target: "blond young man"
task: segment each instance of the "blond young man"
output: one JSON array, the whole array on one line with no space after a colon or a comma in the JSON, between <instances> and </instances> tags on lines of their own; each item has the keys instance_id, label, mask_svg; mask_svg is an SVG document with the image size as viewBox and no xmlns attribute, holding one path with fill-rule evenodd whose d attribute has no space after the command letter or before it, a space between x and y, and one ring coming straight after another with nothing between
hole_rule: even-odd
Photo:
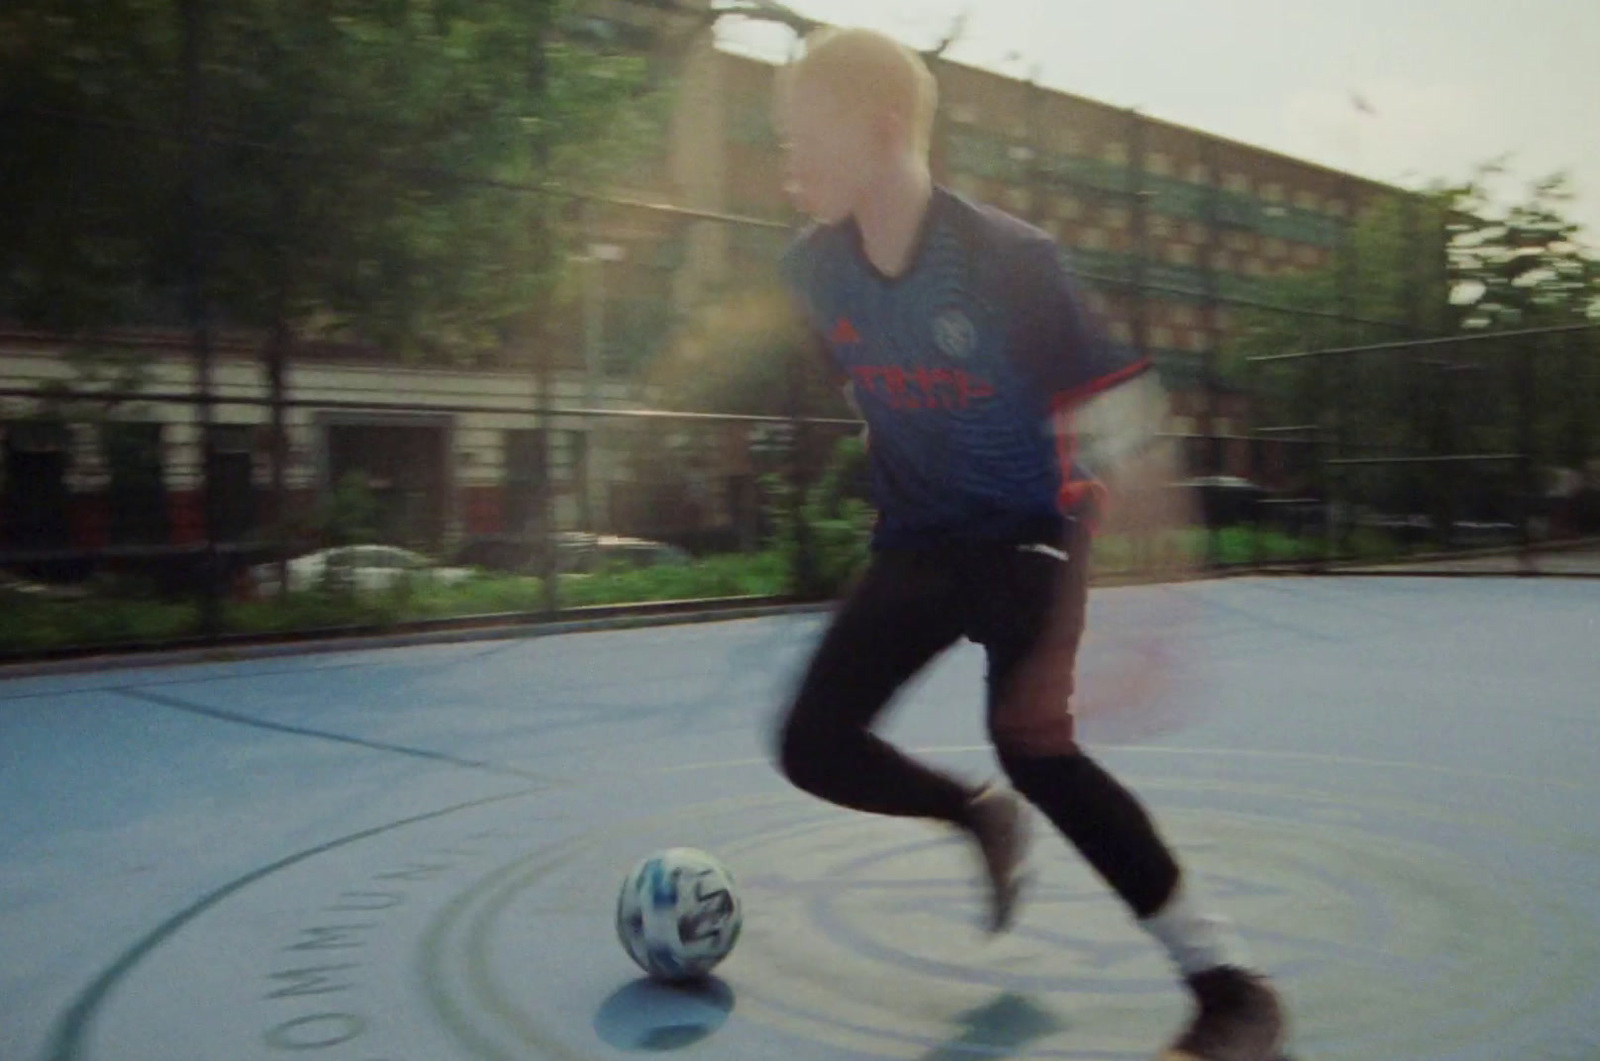
<instances>
[{"instance_id":1,"label":"blond young man","mask_svg":"<svg viewBox=\"0 0 1600 1061\"><path fill-rule=\"evenodd\" d=\"M776 110L788 154L788 190L813 222L782 261L784 276L829 366L868 425L876 524L870 565L830 625L783 719L779 766L796 786L820 798L859 811L948 822L972 837L988 878L990 931L1010 926L1023 879L1030 803L1058 828L1167 951L1197 1001L1193 1019L1167 1050L1170 1061L1271 1061L1281 1051L1285 1023L1277 996L1264 977L1248 969L1223 924L1200 908L1173 855L1136 797L1079 748L1068 703L1086 606L1090 524L1105 515L1106 479L1122 488L1149 471L1150 424L1161 397L1150 365L1109 344L1093 326L1049 236L1017 219L935 185L927 161L937 88L917 54L876 32L821 31L780 74ZM887 703L914 674L963 636L983 646L989 659L986 723L1010 786L973 786L907 757L870 730ZM1099 414L1095 445L1079 454L1067 419L1074 413Z\"/></svg>"}]
</instances>

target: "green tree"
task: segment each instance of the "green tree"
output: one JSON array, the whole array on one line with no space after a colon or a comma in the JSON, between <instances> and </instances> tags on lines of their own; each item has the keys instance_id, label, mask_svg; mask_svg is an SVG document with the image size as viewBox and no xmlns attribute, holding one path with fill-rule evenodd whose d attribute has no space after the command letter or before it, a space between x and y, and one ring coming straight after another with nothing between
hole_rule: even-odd
<instances>
[{"instance_id":1,"label":"green tree","mask_svg":"<svg viewBox=\"0 0 1600 1061\"><path fill-rule=\"evenodd\" d=\"M530 334L530 312L564 261L559 219L568 189L592 187L628 160L618 152L650 121L643 60L599 50L567 31L566 5L547 0L390 0L232 0L207 4L201 69L209 130L217 139L204 177L212 255L206 292L224 322L245 327L287 327L291 337L370 343L401 357L473 359ZM89 10L65 0L22 0L3 16L13 44L3 89L22 117L0 186L9 206L2 227L6 309L19 318L73 331L101 323L175 322L185 249L178 208L184 173L178 0L113 0Z\"/></svg>"},{"instance_id":2,"label":"green tree","mask_svg":"<svg viewBox=\"0 0 1600 1061\"><path fill-rule=\"evenodd\" d=\"M1575 197L1568 177L1558 173L1533 182L1524 199L1502 210L1493 206L1490 183L1505 172L1501 162L1483 166L1473 181L1443 190L1452 208L1449 219L1451 276L1457 288L1461 329L1478 330L1539 327L1600 320L1600 263L1580 243L1579 224L1563 214Z\"/></svg>"},{"instance_id":3,"label":"green tree","mask_svg":"<svg viewBox=\"0 0 1600 1061\"><path fill-rule=\"evenodd\" d=\"M1498 208L1492 184L1503 168L1492 163L1461 185L1437 184L1418 196L1392 196L1372 204L1348 231L1348 241L1332 267L1271 280L1269 300L1322 313L1319 318L1248 312L1223 356L1224 369L1251 393L1257 423L1314 425L1345 454L1528 453L1536 463L1578 464L1598 448L1592 408L1600 396L1600 350L1581 335L1400 348L1257 365L1249 356L1345 347L1418 338L1600 321L1600 265L1578 242L1578 226L1563 213L1572 199L1566 178L1555 176L1535 182L1520 201ZM1344 472L1341 493L1393 512L1425 502L1442 525L1451 518L1449 495L1464 493L1508 498L1527 488L1525 467L1503 462L1478 466L1453 483L1447 471L1411 466L1358 468Z\"/></svg>"},{"instance_id":4,"label":"green tree","mask_svg":"<svg viewBox=\"0 0 1600 1061\"><path fill-rule=\"evenodd\" d=\"M473 363L546 342L549 296L563 268L572 190L601 187L632 162L632 153L658 147L661 103L643 58L611 50L559 0L191 0L202 12L199 77L209 145L203 170L204 298L222 325L264 332L271 390L282 395L290 350L314 358L317 343L356 344L402 359ZM87 337L116 325L182 324L191 232L184 194L191 173L186 128L188 82L182 65L185 0L112 0L89 7L66 0L16 0L0 17L7 61L0 85L9 112L0 181L0 315ZM283 430L274 422L273 494L282 498ZM280 529L293 517L276 505Z\"/></svg>"}]
</instances>

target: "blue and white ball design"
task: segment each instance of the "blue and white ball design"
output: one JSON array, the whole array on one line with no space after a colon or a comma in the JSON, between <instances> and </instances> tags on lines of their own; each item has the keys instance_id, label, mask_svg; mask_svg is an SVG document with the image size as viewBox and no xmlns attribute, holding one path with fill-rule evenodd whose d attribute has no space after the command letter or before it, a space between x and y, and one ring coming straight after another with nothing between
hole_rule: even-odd
<instances>
[{"instance_id":1,"label":"blue and white ball design","mask_svg":"<svg viewBox=\"0 0 1600 1061\"><path fill-rule=\"evenodd\" d=\"M669 848L642 859L624 878L617 904L617 932L622 944L634 961L653 978L672 983L703 978L731 952L742 929L742 909L732 872L714 856L693 848Z\"/></svg>"}]
</instances>

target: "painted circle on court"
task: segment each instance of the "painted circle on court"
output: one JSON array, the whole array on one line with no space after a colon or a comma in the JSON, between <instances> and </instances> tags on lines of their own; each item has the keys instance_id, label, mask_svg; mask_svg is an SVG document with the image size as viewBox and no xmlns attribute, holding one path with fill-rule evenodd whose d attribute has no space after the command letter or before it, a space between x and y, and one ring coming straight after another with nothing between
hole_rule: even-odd
<instances>
[{"instance_id":1,"label":"painted circle on court","mask_svg":"<svg viewBox=\"0 0 1600 1061\"><path fill-rule=\"evenodd\" d=\"M1073 853L1041 827L1036 884L1014 931L993 941L983 937L973 855L954 835L933 826L845 813L770 784L762 794L700 799L753 776L716 770L641 776L635 787L660 786L654 800L576 789L500 798L376 831L258 874L126 955L112 988L80 1014L68 1057L491 1057L609 1058L694 1047L702 1057L773 1056L781 1042L828 1057L996 1056L1113 1060L1147 1057L1183 1019L1187 1005L1164 958ZM1321 791L1304 781L1236 780L1145 770L1117 771L1151 799L1156 818L1213 904L1235 922L1256 960L1277 975L1289 994L1297 1052L1319 1058L1479 1056L1493 1042L1526 1042L1530 1026L1579 1027L1599 972L1593 919L1511 863L1485 861L1470 844L1485 837L1592 858L1592 839L1535 833L1379 786L1357 793ZM677 844L709 848L732 865L745 901L746 928L738 947L706 990L678 993L645 987L616 940L611 916L620 875L645 851Z\"/></svg>"}]
</instances>

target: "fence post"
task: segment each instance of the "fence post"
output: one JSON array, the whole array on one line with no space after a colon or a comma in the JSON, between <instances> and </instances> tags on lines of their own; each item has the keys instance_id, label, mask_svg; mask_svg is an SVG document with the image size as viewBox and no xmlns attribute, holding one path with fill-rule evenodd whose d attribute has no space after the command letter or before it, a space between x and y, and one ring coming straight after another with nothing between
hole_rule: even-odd
<instances>
[{"instance_id":1,"label":"fence post","mask_svg":"<svg viewBox=\"0 0 1600 1061\"><path fill-rule=\"evenodd\" d=\"M537 554L545 617L554 620L561 612L559 542L552 499L553 465L550 453L553 443L551 408L554 391L552 376L552 337L549 327L540 329L533 361L533 407L531 414L533 452L530 456L531 497L522 531ZM549 310L549 294L543 294L541 309ZM548 321L547 311L540 316Z\"/></svg>"},{"instance_id":2,"label":"fence post","mask_svg":"<svg viewBox=\"0 0 1600 1061\"><path fill-rule=\"evenodd\" d=\"M1591 483L1588 474L1589 461L1595 456L1595 439L1590 412L1600 403L1600 387L1596 386L1600 371L1600 345L1595 342L1597 332L1573 331L1568 336L1564 377L1570 382L1566 388L1567 414L1564 429L1564 461L1578 477L1576 495L1567 498L1565 529L1573 537L1584 534L1586 493L1600 488L1600 482Z\"/></svg>"},{"instance_id":3,"label":"fence post","mask_svg":"<svg viewBox=\"0 0 1600 1061\"><path fill-rule=\"evenodd\" d=\"M286 367L290 339L286 305L282 302L288 280L285 276L280 287L274 323L270 337L267 360L270 412L269 469L272 504L272 561L276 572L277 598L281 601L287 598L289 530L286 465L289 450L286 421Z\"/></svg>"},{"instance_id":4,"label":"fence post","mask_svg":"<svg viewBox=\"0 0 1600 1061\"><path fill-rule=\"evenodd\" d=\"M1314 569L1319 573L1327 573L1333 555L1336 535L1335 519L1336 491L1333 481L1333 470L1330 460L1335 430L1333 423L1338 414L1336 396L1332 399L1334 408L1329 408L1327 356L1318 356L1311 359L1312 392L1317 398L1315 406L1318 412L1310 435L1316 466L1322 514L1322 546L1314 552Z\"/></svg>"},{"instance_id":5,"label":"fence post","mask_svg":"<svg viewBox=\"0 0 1600 1061\"><path fill-rule=\"evenodd\" d=\"M1244 388L1249 417L1246 430L1249 449L1249 464L1252 481L1260 485L1265 478L1264 457L1265 444L1257 423L1262 399L1263 381L1266 370L1247 358L1244 362ZM1260 569L1267 558L1264 542L1265 526L1263 517L1265 507L1259 499L1252 508L1250 561L1252 568Z\"/></svg>"},{"instance_id":6,"label":"fence post","mask_svg":"<svg viewBox=\"0 0 1600 1061\"><path fill-rule=\"evenodd\" d=\"M1534 574L1532 524L1536 511L1538 488L1535 455L1536 446L1534 416L1536 389L1534 347L1539 338L1531 336L1522 340L1516 349L1518 442L1517 479L1521 501L1519 514L1519 575Z\"/></svg>"},{"instance_id":7,"label":"fence post","mask_svg":"<svg viewBox=\"0 0 1600 1061\"><path fill-rule=\"evenodd\" d=\"M181 9L186 122L189 132L184 226L188 242L186 267L187 313L195 359L196 381L196 420L200 441L199 480L202 550L199 596L201 637L214 641L221 632L221 576L215 532L219 524L213 478L215 449L212 426L212 340L207 291L208 271L210 267L205 192L208 133L201 57L205 39L205 0L184 0Z\"/></svg>"},{"instance_id":8,"label":"fence post","mask_svg":"<svg viewBox=\"0 0 1600 1061\"><path fill-rule=\"evenodd\" d=\"M1217 351L1221 335L1217 265L1222 246L1220 201L1221 185L1214 142L1208 138L1202 142L1201 156L1209 184L1203 207L1206 244L1201 278L1202 282L1203 316L1205 324L1205 345L1201 361L1201 371L1199 431L1204 445L1205 466L1197 472L1203 476L1214 474L1218 463L1215 438L1213 378ZM1213 561L1213 544L1209 523L1205 518L1202 495L1201 513L1206 548L1205 563L1209 568Z\"/></svg>"},{"instance_id":9,"label":"fence post","mask_svg":"<svg viewBox=\"0 0 1600 1061\"><path fill-rule=\"evenodd\" d=\"M788 412L790 427L790 457L787 470L790 513L794 537L794 567L790 574L793 596L808 601L818 596L817 560L811 527L807 517L807 502L809 481L807 461L808 427L806 394L807 380L801 350L790 351L789 362Z\"/></svg>"},{"instance_id":10,"label":"fence post","mask_svg":"<svg viewBox=\"0 0 1600 1061\"><path fill-rule=\"evenodd\" d=\"M1357 248L1355 238L1355 197L1347 195L1349 209L1342 226L1338 286L1339 310L1344 326L1341 330L1347 346L1357 346L1365 337L1354 319L1357 314ZM1331 428L1332 459L1336 460L1348 455L1350 411L1347 390L1352 368L1343 361L1344 355L1339 355L1331 365L1333 413ZM1339 465L1331 465L1329 482L1330 510L1327 547L1336 559L1346 557L1349 551L1351 526L1349 521L1335 517L1334 513L1345 485L1344 474L1338 471Z\"/></svg>"}]
</instances>

